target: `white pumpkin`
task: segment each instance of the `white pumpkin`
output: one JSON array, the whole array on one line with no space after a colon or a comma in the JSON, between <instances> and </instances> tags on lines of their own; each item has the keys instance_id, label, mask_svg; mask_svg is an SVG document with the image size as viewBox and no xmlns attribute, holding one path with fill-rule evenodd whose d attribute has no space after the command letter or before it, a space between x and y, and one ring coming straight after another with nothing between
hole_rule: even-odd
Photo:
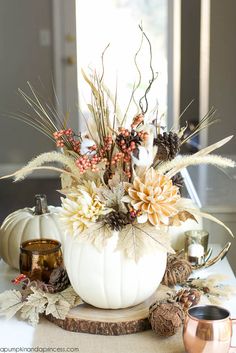
<instances>
[{"instance_id":1,"label":"white pumpkin","mask_svg":"<svg viewBox=\"0 0 236 353\"><path fill-rule=\"evenodd\" d=\"M0 255L7 264L19 270L19 264L20 244L25 241L31 239L46 238L58 240L63 244L63 234L59 220L58 214L61 207L47 206L46 203L46 199L40 195L36 195L36 207L32 208L26 208L18 210L7 216L5 220L4 220L0 229Z\"/></svg>"},{"instance_id":2,"label":"white pumpkin","mask_svg":"<svg viewBox=\"0 0 236 353\"><path fill-rule=\"evenodd\" d=\"M68 236L67 240L64 245L64 261L72 286L79 296L86 302L98 308L113 309L125 308L139 304L151 296L155 291L159 285L165 272L167 255L165 251L158 250L153 254L148 254L144 256L136 263L135 260L129 259L121 252L115 250L118 238L117 231L109 240L107 244L102 251L98 251L95 246Z\"/></svg>"}]
</instances>

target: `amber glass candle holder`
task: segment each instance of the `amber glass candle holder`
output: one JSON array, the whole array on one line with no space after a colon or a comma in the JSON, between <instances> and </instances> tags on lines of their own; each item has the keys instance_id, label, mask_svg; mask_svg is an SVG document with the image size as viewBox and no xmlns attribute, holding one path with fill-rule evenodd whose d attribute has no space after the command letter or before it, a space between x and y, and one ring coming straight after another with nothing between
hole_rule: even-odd
<instances>
[{"instance_id":1,"label":"amber glass candle holder","mask_svg":"<svg viewBox=\"0 0 236 353\"><path fill-rule=\"evenodd\" d=\"M26 275L31 281L39 280L45 283L48 283L51 274L53 270L63 265L63 261L61 249L61 244L59 241L48 239L37 239L35 240L29 240L22 243L20 247L20 269L21 273Z\"/></svg>"}]
</instances>

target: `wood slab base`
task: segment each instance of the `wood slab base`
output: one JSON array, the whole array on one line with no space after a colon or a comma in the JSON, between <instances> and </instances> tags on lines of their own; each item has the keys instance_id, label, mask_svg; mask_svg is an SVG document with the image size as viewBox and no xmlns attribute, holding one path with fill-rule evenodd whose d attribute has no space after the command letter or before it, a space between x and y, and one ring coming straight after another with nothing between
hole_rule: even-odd
<instances>
[{"instance_id":1,"label":"wood slab base","mask_svg":"<svg viewBox=\"0 0 236 353\"><path fill-rule=\"evenodd\" d=\"M128 308L115 310L103 309L99 309L85 303L81 304L70 310L67 316L64 320L57 319L51 315L45 317L50 321L62 328L69 331L102 335L123 335L135 333L149 329L151 328L148 319L149 307L157 298L156 292L154 295L144 302L136 306Z\"/></svg>"}]
</instances>

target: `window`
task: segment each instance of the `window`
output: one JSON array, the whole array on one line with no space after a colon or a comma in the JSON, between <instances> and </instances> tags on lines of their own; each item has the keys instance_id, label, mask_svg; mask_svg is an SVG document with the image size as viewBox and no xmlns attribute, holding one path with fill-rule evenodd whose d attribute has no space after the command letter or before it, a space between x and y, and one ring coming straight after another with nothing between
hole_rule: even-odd
<instances>
[{"instance_id":1,"label":"window","mask_svg":"<svg viewBox=\"0 0 236 353\"><path fill-rule=\"evenodd\" d=\"M134 83L138 81L138 72L134 63L134 57L139 47L142 34L138 27L141 23L144 30L151 42L153 59L152 62L154 71L158 73L158 77L148 95L148 115L156 114L157 105L158 107L159 115L166 114L167 106L167 1L163 0L101 0L97 1L91 0L77 0L77 8L76 12L77 20L77 42L78 68L82 67L88 74L90 69L95 69L101 73L101 55L106 46L111 43L105 54L104 59L105 68L104 81L107 87L115 94L116 86L116 81L118 94L117 100L122 113L126 110L132 91ZM136 99L139 100L148 86L151 75L149 64L150 60L148 43L144 39L142 48L137 58L137 62L142 75L142 82L139 89L136 94ZM85 82L81 79L80 68L79 70L78 87L79 85L80 108L84 115L88 116L86 104L90 101L90 94ZM135 113L135 105L128 113L131 119Z\"/></svg>"}]
</instances>

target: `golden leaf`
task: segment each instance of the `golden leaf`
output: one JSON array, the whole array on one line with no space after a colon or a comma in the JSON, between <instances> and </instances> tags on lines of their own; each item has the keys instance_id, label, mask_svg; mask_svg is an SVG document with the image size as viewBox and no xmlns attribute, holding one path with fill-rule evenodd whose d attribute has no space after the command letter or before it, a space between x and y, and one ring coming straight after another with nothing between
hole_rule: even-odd
<instances>
[{"instance_id":1,"label":"golden leaf","mask_svg":"<svg viewBox=\"0 0 236 353\"><path fill-rule=\"evenodd\" d=\"M188 220L189 219L191 219L197 222L198 223L197 219L189 212L185 210L180 212L174 216L170 218L169 225L170 226L181 226L182 223L180 222L184 222Z\"/></svg>"}]
</instances>

